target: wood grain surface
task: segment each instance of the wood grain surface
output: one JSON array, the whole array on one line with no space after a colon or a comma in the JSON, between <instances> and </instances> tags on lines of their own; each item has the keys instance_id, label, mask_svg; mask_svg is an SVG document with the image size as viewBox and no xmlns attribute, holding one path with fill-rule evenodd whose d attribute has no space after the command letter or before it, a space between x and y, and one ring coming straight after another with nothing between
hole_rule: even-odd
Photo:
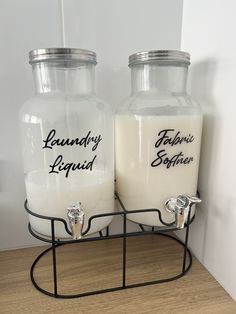
<instances>
[{"instance_id":1,"label":"wood grain surface","mask_svg":"<svg viewBox=\"0 0 236 314\"><path fill-rule=\"evenodd\" d=\"M132 313L130 314L148 313L173 314L177 313L206 314L236 314L236 304L225 291L198 261L194 258L192 267L188 274L180 279L167 283L130 289L76 299L55 299L42 294L33 287L29 277L29 269L34 259L45 247L34 247L32 248L0 252L0 314L7 314L20 313L24 314L53 313L109 314L113 313L117 314ZM92 290L106 288L121 284L122 239L68 245L57 248L59 283L59 293L76 293ZM159 236L149 236L127 239L128 252L127 257L127 282L131 283L167 277L178 273L181 268L182 249L175 241ZM50 264L51 260L51 252L40 261L35 274L38 282L45 289L52 289L52 273Z\"/></svg>"}]
</instances>

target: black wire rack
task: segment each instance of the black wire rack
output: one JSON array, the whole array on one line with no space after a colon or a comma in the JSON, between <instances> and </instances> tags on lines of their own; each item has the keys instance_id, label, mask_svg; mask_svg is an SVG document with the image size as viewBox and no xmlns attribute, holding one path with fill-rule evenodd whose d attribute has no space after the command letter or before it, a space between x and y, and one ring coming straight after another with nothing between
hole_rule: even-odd
<instances>
[{"instance_id":1,"label":"black wire rack","mask_svg":"<svg viewBox=\"0 0 236 314\"><path fill-rule=\"evenodd\" d=\"M195 216L191 217L191 207L184 227L185 231L185 236L183 242L166 232L175 231L180 230L175 227L175 221L167 223L163 220L161 210L153 208L145 209L127 210L118 195L116 193L116 198L120 205L122 210L118 212L106 213L91 216L88 220L87 228L82 232L82 236L86 235L89 231L93 222L102 217L119 216L123 218L123 232L116 234L110 234L108 225L104 230L99 232L99 236L95 236L87 238L82 238L77 240L69 239L57 239L55 235L55 222L59 222L63 224L65 230L68 235L72 236L67 221L61 218L41 215L33 212L29 209L27 201L25 201L24 206L29 215L45 220L50 221L51 227L51 237L49 238L44 237L33 230L30 223L28 224L28 228L31 235L44 242L52 244L51 246L38 255L31 266L30 273L31 280L36 289L45 294L51 297L69 299L116 291L124 289L140 287L142 286L158 284L175 280L185 275L191 267L192 263L192 258L191 253L188 247L189 228ZM122 284L118 286L110 288L86 292L82 292L74 294L63 294L59 293L58 284L57 259L56 249L61 246L73 243L78 243L115 239L117 238L123 238L122 255ZM127 238L148 235L152 234L154 234L169 238L177 242L183 248L181 268L177 275L163 279L157 279L155 280L132 284L127 284L126 272L127 272L126 262L127 252ZM39 286L34 275L35 269L40 259L44 257L49 251L52 251L53 290L53 292L48 291ZM149 213L151 212L155 212L163 226L157 227L151 227L151 230L146 230L145 226L139 224L140 231L132 232L127 232L127 216L136 213Z\"/></svg>"}]
</instances>

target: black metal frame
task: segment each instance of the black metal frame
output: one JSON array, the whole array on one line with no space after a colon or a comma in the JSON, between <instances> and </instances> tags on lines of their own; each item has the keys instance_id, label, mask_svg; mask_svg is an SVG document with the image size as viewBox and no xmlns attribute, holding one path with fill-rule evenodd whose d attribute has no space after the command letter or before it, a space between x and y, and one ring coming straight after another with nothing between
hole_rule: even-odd
<instances>
[{"instance_id":1,"label":"black metal frame","mask_svg":"<svg viewBox=\"0 0 236 314\"><path fill-rule=\"evenodd\" d=\"M123 233L109 235L109 227L106 227L106 231L105 235L100 231L98 236L90 238L84 238L77 240L63 239L56 239L55 234L55 222L61 222L64 226L66 232L70 235L72 234L68 227L66 220L56 217L52 217L40 215L33 212L28 208L26 199L24 206L27 212L31 215L41 219L48 220L51 222L51 239L45 238L34 231L29 222L28 228L31 235L40 240L51 244L51 246L45 250L36 258L31 267L30 272L31 280L36 289L45 294L52 297L65 299L81 297L115 291L124 289L156 284L175 280L185 275L191 267L192 263L192 258L191 253L188 247L189 229L190 225L194 219L194 215L191 219L191 208L184 228L185 230L185 238L183 242L173 236L164 233L178 230L175 226L175 220L171 223L167 223L163 221L161 211L155 208L147 209L127 210L118 195L115 195L121 206L122 211L118 212L100 214L92 216L88 219L88 225L85 231L83 231L82 235L86 235L90 229L92 222L98 218L112 216L123 216ZM122 285L116 287L110 288L75 294L59 294L58 290L57 269L56 252L57 247L68 244L112 239L123 238L123 248L122 252L123 256L122 261ZM183 246L183 260L181 270L182 271L174 276L163 279L149 281L140 283L130 284L126 284L126 256L127 252L126 241L127 237L134 237L147 235L152 234L160 235L172 239ZM42 257L50 251L52 251L52 264L54 288L52 293L40 287L37 283L34 277L34 271L37 264ZM156 212L160 221L164 225L161 227L152 227L151 230L146 230L143 225L139 224L141 231L133 232L127 232L127 215L131 215L134 213L145 213L148 212ZM190 258L187 265L187 255Z\"/></svg>"}]
</instances>

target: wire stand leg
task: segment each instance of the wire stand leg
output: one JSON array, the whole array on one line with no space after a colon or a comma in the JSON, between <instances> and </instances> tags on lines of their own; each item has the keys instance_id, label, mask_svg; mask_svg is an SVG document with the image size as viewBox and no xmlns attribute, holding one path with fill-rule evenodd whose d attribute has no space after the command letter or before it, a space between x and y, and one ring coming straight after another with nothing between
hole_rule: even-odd
<instances>
[{"instance_id":1,"label":"wire stand leg","mask_svg":"<svg viewBox=\"0 0 236 314\"><path fill-rule=\"evenodd\" d=\"M55 235L55 226L53 218L51 221L52 243L52 252L53 268L53 273L54 289L54 294L56 298L58 296L57 287L57 271L56 256L56 252Z\"/></svg>"},{"instance_id":2,"label":"wire stand leg","mask_svg":"<svg viewBox=\"0 0 236 314\"><path fill-rule=\"evenodd\" d=\"M183 260L182 273L185 273L186 267L186 263L187 255L188 245L189 231L190 221L191 209L190 209L188 214L187 223L185 238L184 247L184 253Z\"/></svg>"},{"instance_id":3,"label":"wire stand leg","mask_svg":"<svg viewBox=\"0 0 236 314\"><path fill-rule=\"evenodd\" d=\"M126 222L127 216L126 218L127 214L125 213L124 212L123 221L123 266L122 264L123 268L123 278L122 285L124 289L126 286L126 224L127 226Z\"/></svg>"}]
</instances>

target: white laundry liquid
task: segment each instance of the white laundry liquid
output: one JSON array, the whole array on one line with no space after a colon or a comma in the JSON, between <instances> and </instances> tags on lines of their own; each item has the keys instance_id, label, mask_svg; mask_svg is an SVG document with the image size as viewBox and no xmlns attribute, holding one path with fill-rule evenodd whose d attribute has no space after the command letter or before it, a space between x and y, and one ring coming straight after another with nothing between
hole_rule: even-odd
<instances>
[{"instance_id":1,"label":"white laundry liquid","mask_svg":"<svg viewBox=\"0 0 236 314\"><path fill-rule=\"evenodd\" d=\"M26 176L26 189L29 209L36 213L47 216L54 216L62 218L68 222L67 213L68 206L76 203L76 201L81 202L85 213L85 220L83 230L83 232L87 227L88 218L96 214L100 214L114 211L114 183L113 174L104 178L103 172L99 171L100 170L93 171L88 174L75 173L71 174L69 178L65 178L64 174L60 175L56 174L57 175L48 174L45 170L29 172ZM51 226L49 221L30 216L30 222L33 229L39 233L51 237ZM111 221L113 217L105 217L92 220L91 228L88 234L96 232L106 227ZM55 224L56 228L55 229L56 237L61 238L71 237L65 232L64 224L57 222Z\"/></svg>"},{"instance_id":2,"label":"white laundry liquid","mask_svg":"<svg viewBox=\"0 0 236 314\"><path fill-rule=\"evenodd\" d=\"M174 220L174 215L165 211L164 206L166 200L171 197L176 197L180 194L196 195L198 175L202 126L202 115L152 115L134 115L120 114L116 116L115 133L116 184L116 189L119 196L127 209L159 208L162 212L163 221L170 222ZM157 213L139 213L137 214L128 215L129 219L142 224L153 226L158 226L162 225L158 218Z\"/></svg>"}]
</instances>

